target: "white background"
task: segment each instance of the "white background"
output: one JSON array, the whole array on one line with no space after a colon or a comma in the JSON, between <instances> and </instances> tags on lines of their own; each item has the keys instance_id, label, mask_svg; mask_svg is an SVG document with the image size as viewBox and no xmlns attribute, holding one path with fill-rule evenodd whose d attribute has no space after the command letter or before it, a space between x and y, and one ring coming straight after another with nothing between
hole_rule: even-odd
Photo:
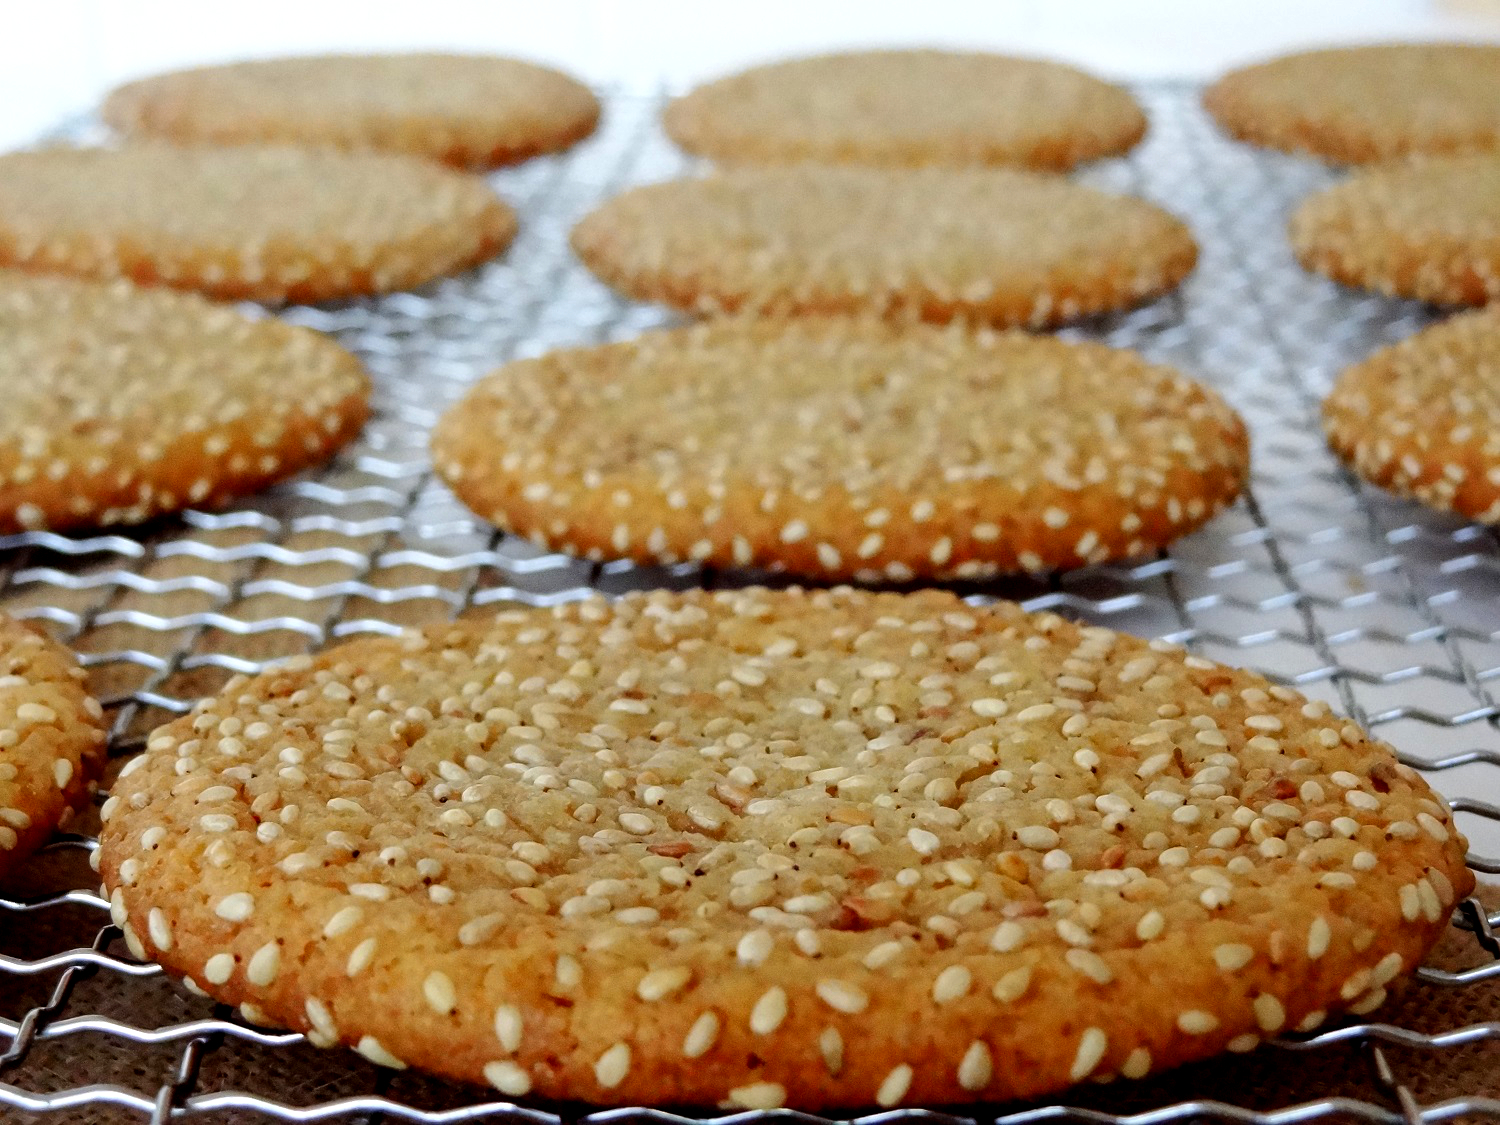
<instances>
[{"instance_id":1,"label":"white background","mask_svg":"<svg viewBox=\"0 0 1500 1125\"><path fill-rule=\"evenodd\" d=\"M1065 58L1114 77L1210 77L1231 65L1303 45L1399 38L1500 39L1500 0L916 0L400 0L318 2L314 0L197 0L0 0L0 149L22 143L61 118L87 110L115 83L158 70L230 58L335 50L399 50L425 47L513 53L559 64L592 82L650 89L664 83L677 87L764 58L807 50L886 43L976 46Z\"/></svg>"}]
</instances>

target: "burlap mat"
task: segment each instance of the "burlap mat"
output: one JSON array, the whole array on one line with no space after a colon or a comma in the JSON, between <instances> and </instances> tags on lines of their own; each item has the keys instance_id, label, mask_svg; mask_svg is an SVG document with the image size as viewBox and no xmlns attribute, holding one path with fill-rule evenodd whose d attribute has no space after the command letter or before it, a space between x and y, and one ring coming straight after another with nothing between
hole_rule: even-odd
<instances>
[{"instance_id":1,"label":"burlap mat","mask_svg":"<svg viewBox=\"0 0 1500 1125\"><path fill-rule=\"evenodd\" d=\"M1121 1113L1144 1112L1187 1099L1215 1099L1265 1111L1330 1097L1355 1098L1394 1108L1390 1095L1377 1083L1366 1047L1344 1045L1299 1053L1273 1047L1186 1067L1161 1078L1081 1089L1066 1099L1067 1104ZM319 1051L304 1044L264 1046L223 1037L205 1052L192 1091L198 1094L236 1091L299 1107L380 1091L390 1098L423 1109L453 1109L485 1098L485 1093L407 1073L385 1074L348 1051ZM143 1046L104 1032L81 1031L36 1042L20 1065L0 1075L0 1080L31 1093L57 1092L95 1084L119 1085L149 1100L176 1077L186 1040ZM104 969L75 985L64 1009L51 1023L93 1014L151 1029L215 1015L215 1007L158 976L139 978ZM1463 1047L1439 1049L1383 1048L1394 1072L1423 1105L1467 1095L1500 1096L1500 1037ZM1433 1033L1500 1020L1500 980L1459 988L1410 983L1375 1018L1412 1030ZM30 960L90 943L106 919L96 908L65 905L28 913L0 914L0 953ZM47 853L3 888L8 895L24 896L92 882L81 848ZM107 1105L39 1114L0 1109L0 1121L61 1125L123 1125L148 1119L142 1110ZM59 970L22 978L0 970L0 1016L18 1021L30 1007L46 1003L61 974ZM1455 970L1491 961L1472 935L1454 927L1428 963ZM194 1114L189 1120L238 1125L277 1119L254 1110L233 1109ZM1491 911L1500 906L1500 886L1486 886L1481 893ZM580 1107L559 1107L569 1118L585 1111ZM109 952L125 955L118 941Z\"/></svg>"}]
</instances>

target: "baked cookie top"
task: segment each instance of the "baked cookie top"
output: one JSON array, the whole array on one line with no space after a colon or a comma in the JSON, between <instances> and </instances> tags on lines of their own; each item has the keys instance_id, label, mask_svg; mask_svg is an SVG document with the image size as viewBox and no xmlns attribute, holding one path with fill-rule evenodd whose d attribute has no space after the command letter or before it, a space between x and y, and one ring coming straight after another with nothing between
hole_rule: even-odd
<instances>
[{"instance_id":1,"label":"baked cookie top","mask_svg":"<svg viewBox=\"0 0 1500 1125\"><path fill-rule=\"evenodd\" d=\"M703 85L668 105L663 122L670 137L688 151L728 163L839 162L905 166L932 164L1017 165L1055 172L1130 149L1145 135L1146 117L1129 92L1068 65L1049 61L982 53L929 50L880 50L802 58L761 66Z\"/></svg>"},{"instance_id":2,"label":"baked cookie top","mask_svg":"<svg viewBox=\"0 0 1500 1125\"><path fill-rule=\"evenodd\" d=\"M1290 235L1300 263L1341 283L1440 304L1480 304L1500 298L1500 153L1422 159L1368 169L1308 198L1291 218Z\"/></svg>"},{"instance_id":3,"label":"baked cookie top","mask_svg":"<svg viewBox=\"0 0 1500 1125\"><path fill-rule=\"evenodd\" d=\"M1458 315L1378 352L1343 372L1324 405L1324 422L1331 446L1361 475L1376 484L1436 507L1489 523L1500 523L1500 308L1488 308Z\"/></svg>"},{"instance_id":4,"label":"baked cookie top","mask_svg":"<svg viewBox=\"0 0 1500 1125\"><path fill-rule=\"evenodd\" d=\"M507 164L568 146L592 132L599 117L599 103L587 86L556 70L509 58L448 54L311 56L247 61L167 73L132 82L114 91L103 105L103 119L126 134L156 136L187 143L238 144L260 142L324 145L347 149L384 149L434 158L455 166L478 168Z\"/></svg>"},{"instance_id":5,"label":"baked cookie top","mask_svg":"<svg viewBox=\"0 0 1500 1125\"><path fill-rule=\"evenodd\" d=\"M102 709L83 687L84 673L70 653L41 634L0 613L0 878L89 802L106 752L106 732Z\"/></svg>"},{"instance_id":6,"label":"baked cookie top","mask_svg":"<svg viewBox=\"0 0 1500 1125\"><path fill-rule=\"evenodd\" d=\"M1392 979L1416 965L1472 882L1449 812L1419 777L1352 724L1282 686L1157 645L1002 604L975 608L949 595L740 590L589 600L351 643L227 688L154 734L104 807L101 876L129 944L257 1020L304 1030L318 1044L350 1044L375 1062L490 1083L504 1093L604 1103L807 1107L953 1103L1039 1095L1088 1078L1136 1076L1379 1003Z\"/></svg>"},{"instance_id":7,"label":"baked cookie top","mask_svg":"<svg viewBox=\"0 0 1500 1125\"><path fill-rule=\"evenodd\" d=\"M515 234L515 215L480 179L409 156L276 147L191 148L147 142L113 149L53 149L0 155L0 265L194 289L222 299L313 301L411 288L444 274L460 271L501 251Z\"/></svg>"},{"instance_id":8,"label":"baked cookie top","mask_svg":"<svg viewBox=\"0 0 1500 1125\"><path fill-rule=\"evenodd\" d=\"M1374 45L1318 50L1284 56L1231 72L1205 91L1204 104L1228 133L1242 140L1291 152L1306 152L1340 164L1382 161L1414 153L1438 153L1500 147L1500 46L1452 43Z\"/></svg>"},{"instance_id":9,"label":"baked cookie top","mask_svg":"<svg viewBox=\"0 0 1500 1125\"><path fill-rule=\"evenodd\" d=\"M741 311L761 314L866 313L902 320L958 320L1039 327L1136 304L1175 287L1196 263L1197 246L1184 223L1145 200L1102 193L1055 176L1007 169L889 169L803 165L784 168L744 169L636 188L604 204L575 227L571 242L581 258L600 278L634 298L658 301L697 314Z\"/></svg>"},{"instance_id":10,"label":"baked cookie top","mask_svg":"<svg viewBox=\"0 0 1500 1125\"><path fill-rule=\"evenodd\" d=\"M369 380L357 360L334 342L310 330L271 319L257 320L186 293L0 271L0 533L45 528L55 530L135 523L188 506L218 506L323 461L358 432L368 413Z\"/></svg>"},{"instance_id":11,"label":"baked cookie top","mask_svg":"<svg viewBox=\"0 0 1500 1125\"><path fill-rule=\"evenodd\" d=\"M829 580L978 579L1005 572L1073 567L1152 551L1200 525L1237 496L1248 474L1248 440L1241 419L1213 391L1124 349L1009 333L826 318L717 321L603 346L571 349L511 363L479 383L441 419L432 440L437 471L478 515L549 546L591 558L625 556L647 564L698 560L716 566L756 566Z\"/></svg>"}]
</instances>

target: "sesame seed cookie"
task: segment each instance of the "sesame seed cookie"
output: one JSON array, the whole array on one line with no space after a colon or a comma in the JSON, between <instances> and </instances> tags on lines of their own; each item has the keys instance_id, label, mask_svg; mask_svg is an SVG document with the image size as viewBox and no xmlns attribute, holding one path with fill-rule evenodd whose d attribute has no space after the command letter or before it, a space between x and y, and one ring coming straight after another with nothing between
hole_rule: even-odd
<instances>
[{"instance_id":1,"label":"sesame seed cookie","mask_svg":"<svg viewBox=\"0 0 1500 1125\"><path fill-rule=\"evenodd\" d=\"M1301 265L1344 284L1440 304L1481 304L1500 298L1500 153L1422 159L1366 170L1305 200L1291 219L1290 236Z\"/></svg>"},{"instance_id":2,"label":"sesame seed cookie","mask_svg":"<svg viewBox=\"0 0 1500 1125\"><path fill-rule=\"evenodd\" d=\"M1382 161L1414 153L1439 153L1500 147L1500 46L1450 43L1376 45L1317 50L1281 57L1231 72L1205 91L1204 104L1225 130L1237 139L1294 153L1309 153L1340 164Z\"/></svg>"},{"instance_id":3,"label":"sesame seed cookie","mask_svg":"<svg viewBox=\"0 0 1500 1125\"><path fill-rule=\"evenodd\" d=\"M1500 524L1500 308L1491 307L1459 315L1378 352L1343 372L1324 405L1324 424L1332 448L1362 476L1382 487L1482 522Z\"/></svg>"},{"instance_id":4,"label":"sesame seed cookie","mask_svg":"<svg viewBox=\"0 0 1500 1125\"><path fill-rule=\"evenodd\" d=\"M315 1044L352 1046L374 1062L490 1084L505 1094L620 1104L841 1107L941 1104L1040 1095L1089 1078L1136 1077L1379 1004L1392 980L1416 966L1472 883L1448 809L1417 775L1352 724L1282 686L1160 646L1004 604L974 608L949 595L748 589L589 600L355 642L244 680L153 734L104 807L101 877L128 944L254 1020L303 1030Z\"/></svg>"},{"instance_id":5,"label":"sesame seed cookie","mask_svg":"<svg viewBox=\"0 0 1500 1125\"><path fill-rule=\"evenodd\" d=\"M728 163L841 162L904 166L932 164L1003 164L1062 172L1082 162L1127 151L1145 135L1146 117L1129 92L1070 66L1043 60L989 54L922 50L880 50L796 59L758 67L705 85L670 103L663 118L667 133L686 150Z\"/></svg>"},{"instance_id":6,"label":"sesame seed cookie","mask_svg":"<svg viewBox=\"0 0 1500 1125\"><path fill-rule=\"evenodd\" d=\"M67 649L0 613L0 878L45 840L56 827L65 826L93 794L105 754L106 736L102 707L84 690L84 673Z\"/></svg>"},{"instance_id":7,"label":"sesame seed cookie","mask_svg":"<svg viewBox=\"0 0 1500 1125\"><path fill-rule=\"evenodd\" d=\"M547 546L593 559L624 556L644 563L702 562L717 566L752 566L831 580L979 579L1005 573L1073 567L1153 551L1205 522L1239 495L1248 473L1248 439L1240 417L1211 390L1129 351L1009 332L819 318L788 320L724 320L513 362L482 381L438 423L432 445L438 472L476 514Z\"/></svg>"},{"instance_id":8,"label":"sesame seed cookie","mask_svg":"<svg viewBox=\"0 0 1500 1125\"><path fill-rule=\"evenodd\" d=\"M0 155L0 265L198 290L216 298L310 302L410 288L485 260L506 247L516 231L514 213L478 178L404 155L274 147L186 148L145 142L116 149L54 149Z\"/></svg>"},{"instance_id":9,"label":"sesame seed cookie","mask_svg":"<svg viewBox=\"0 0 1500 1125\"><path fill-rule=\"evenodd\" d=\"M0 533L132 524L189 506L215 507L324 461L358 432L368 413L369 380L354 357L320 334L273 319L255 320L190 294L136 288L127 282L101 283L0 271L0 506Z\"/></svg>"},{"instance_id":10,"label":"sesame seed cookie","mask_svg":"<svg viewBox=\"0 0 1500 1125\"><path fill-rule=\"evenodd\" d=\"M567 147L592 132L599 117L599 102L586 86L555 70L509 58L442 54L298 57L249 61L191 69L146 78L116 89L103 104L103 119L126 134L164 137L179 142L219 144L272 143L327 145L345 149L381 149L434 158L455 166L485 169Z\"/></svg>"},{"instance_id":11,"label":"sesame seed cookie","mask_svg":"<svg viewBox=\"0 0 1500 1125\"><path fill-rule=\"evenodd\" d=\"M898 320L967 320L1039 327L1139 303L1175 287L1195 265L1197 247L1185 224L1141 199L1105 194L1054 176L1008 169L888 169L803 165L784 168L736 169L707 178L673 181L634 189L604 204L573 229L573 248L596 275L633 298L658 301L697 315L739 311L764 314L871 313Z\"/></svg>"}]
</instances>

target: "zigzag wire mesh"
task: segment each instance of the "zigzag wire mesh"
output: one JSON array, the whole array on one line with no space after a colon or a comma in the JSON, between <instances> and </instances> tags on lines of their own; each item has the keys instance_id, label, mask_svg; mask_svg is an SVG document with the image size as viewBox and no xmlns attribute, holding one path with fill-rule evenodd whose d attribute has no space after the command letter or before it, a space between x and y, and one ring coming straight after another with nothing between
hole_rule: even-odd
<instances>
[{"instance_id":1,"label":"zigzag wire mesh","mask_svg":"<svg viewBox=\"0 0 1500 1125\"><path fill-rule=\"evenodd\" d=\"M1253 667L1350 712L1396 746L1456 803L1477 871L1500 872L1500 709L1500 544L1493 533L1392 499L1351 479L1324 448L1316 405L1342 366L1425 325L1432 314L1418 306L1338 290L1296 268L1282 232L1295 201L1334 177L1319 165L1233 145L1214 133L1190 87L1157 84L1139 89L1152 117L1151 136L1135 154L1084 171L1086 182L1147 195L1188 219L1204 247L1200 267L1180 292L1142 309L1064 332L1133 348L1211 381L1245 414L1255 440L1252 492L1208 528L1158 558L964 591L978 598L1003 596L1142 635L1171 637L1214 659ZM116 767L151 729L236 673L352 635L429 622L502 600L545 605L589 592L745 581L687 566L658 570L577 562L497 534L471 517L429 473L426 436L439 411L495 364L562 345L618 339L669 321L660 311L619 301L569 255L565 236L575 219L623 186L683 173L687 166L654 126L661 99L612 96L601 133L572 152L496 174L494 184L522 215L521 237L502 261L415 293L333 307L285 309L280 315L332 334L361 357L376 378L375 415L361 438L325 469L218 514L194 513L138 533L0 537L0 608L46 625L80 652L113 716ZM295 1034L252 1028L227 1009L193 998L126 954L85 865L95 822L87 817L0 892L0 1121L503 1121L513 1125L694 1120L660 1111L514 1107L478 1092L375 1069L347 1052L313 1052ZM1375 1016L1271 1047L1282 1066L1312 1073L1335 1052L1363 1054L1380 1101L1322 1093L1273 1105L1241 1105L1213 1096L1106 1111L1092 1098L952 1115L904 1109L861 1118L867 1123L1079 1120L1094 1125L1162 1125L1204 1118L1265 1125L1344 1119L1393 1124L1500 1115L1500 1101L1477 1092L1422 1105L1389 1053L1494 1049L1500 1023L1483 1021L1425 1034ZM1458 919L1474 952L1470 969L1423 972L1429 985L1475 990L1500 977L1499 921L1470 901ZM780 1112L722 1118L820 1122L808 1115Z\"/></svg>"}]
</instances>

